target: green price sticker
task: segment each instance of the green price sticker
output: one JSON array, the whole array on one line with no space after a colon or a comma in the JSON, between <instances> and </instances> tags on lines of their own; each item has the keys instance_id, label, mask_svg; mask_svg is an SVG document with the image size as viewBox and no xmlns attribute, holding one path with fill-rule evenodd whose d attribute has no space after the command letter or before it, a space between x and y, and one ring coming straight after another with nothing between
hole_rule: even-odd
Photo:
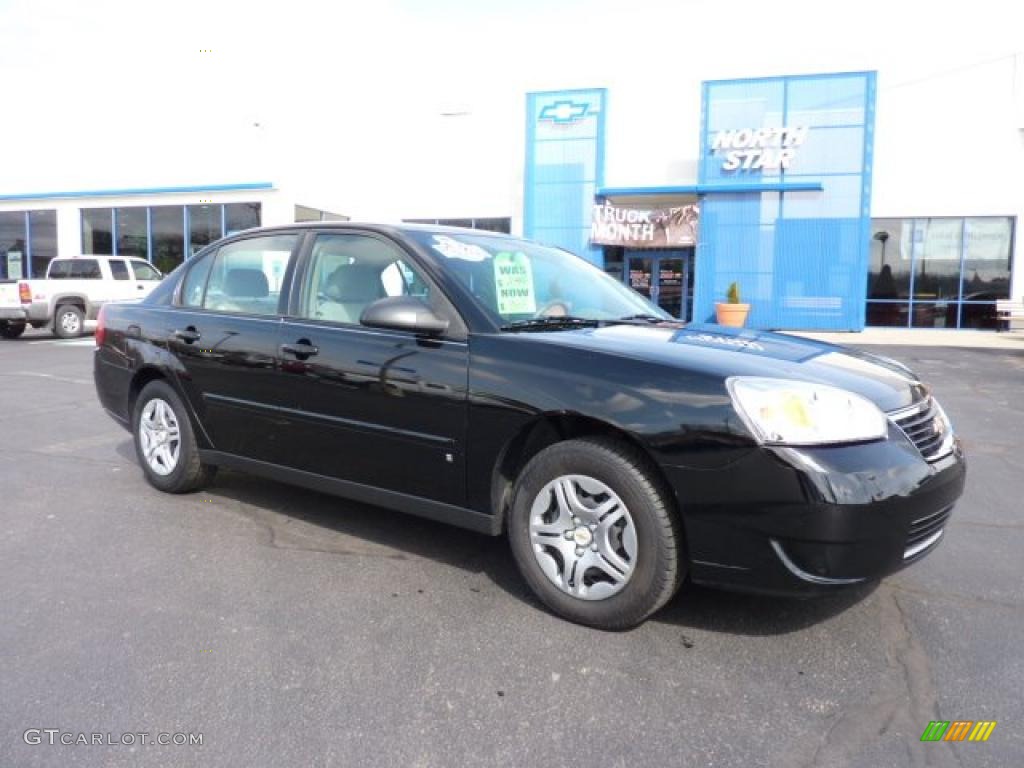
<instances>
[{"instance_id":1,"label":"green price sticker","mask_svg":"<svg viewBox=\"0 0 1024 768\"><path fill-rule=\"evenodd\" d=\"M528 257L522 252L511 253L507 252L498 252L493 259L499 315L536 314L536 303L531 265Z\"/></svg>"}]
</instances>

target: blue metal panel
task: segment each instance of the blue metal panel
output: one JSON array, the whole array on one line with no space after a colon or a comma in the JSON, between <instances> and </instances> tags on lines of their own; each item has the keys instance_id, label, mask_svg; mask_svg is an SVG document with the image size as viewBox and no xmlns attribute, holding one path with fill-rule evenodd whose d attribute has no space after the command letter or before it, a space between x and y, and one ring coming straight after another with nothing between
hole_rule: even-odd
<instances>
[{"instance_id":1,"label":"blue metal panel","mask_svg":"<svg viewBox=\"0 0 1024 768\"><path fill-rule=\"evenodd\" d=\"M524 236L564 248L599 264L602 260L602 248L589 246L591 208L597 188L603 184L606 93L603 88L527 94L526 163L524 174Z\"/></svg>"},{"instance_id":2,"label":"blue metal panel","mask_svg":"<svg viewBox=\"0 0 1024 768\"><path fill-rule=\"evenodd\" d=\"M723 183L674 186L628 187L600 187L597 192L598 196L607 197L699 194L710 194L749 191L821 191L823 187L822 183L817 181L748 183L737 184Z\"/></svg>"},{"instance_id":3,"label":"blue metal panel","mask_svg":"<svg viewBox=\"0 0 1024 768\"><path fill-rule=\"evenodd\" d=\"M715 302L723 300L730 282L739 282L743 300L752 303L749 325L761 328L824 330L861 330L864 325L870 220L870 176L873 140L875 73L842 73L838 74L706 82L703 87L702 128L698 191L733 190L731 194L707 194L702 200L694 307L694 320L713 320ZM730 169L737 147L743 166ZM737 145L727 138L737 131L744 137ZM781 164L780 149L792 150ZM819 192L796 186L817 184ZM802 138L789 144L790 137Z\"/></svg>"},{"instance_id":4,"label":"blue metal panel","mask_svg":"<svg viewBox=\"0 0 1024 768\"><path fill-rule=\"evenodd\" d=\"M0 195L0 201L33 200L40 199L146 195L161 194L257 190L266 190L273 189L273 184L269 182L255 182L232 184L175 186L165 187L64 191L54 192L10 194Z\"/></svg>"}]
</instances>

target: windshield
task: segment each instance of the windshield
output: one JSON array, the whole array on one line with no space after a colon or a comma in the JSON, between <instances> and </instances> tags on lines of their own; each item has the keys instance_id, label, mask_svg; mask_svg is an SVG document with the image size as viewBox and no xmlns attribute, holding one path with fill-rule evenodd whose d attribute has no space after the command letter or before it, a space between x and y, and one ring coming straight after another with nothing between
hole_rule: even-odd
<instances>
[{"instance_id":1,"label":"windshield","mask_svg":"<svg viewBox=\"0 0 1024 768\"><path fill-rule=\"evenodd\" d=\"M614 320L641 316L666 320L673 319L667 313L590 263L566 251L520 240L475 234L423 232L412 231L406 234L428 249L505 325L537 319L569 318L593 321Z\"/></svg>"}]
</instances>

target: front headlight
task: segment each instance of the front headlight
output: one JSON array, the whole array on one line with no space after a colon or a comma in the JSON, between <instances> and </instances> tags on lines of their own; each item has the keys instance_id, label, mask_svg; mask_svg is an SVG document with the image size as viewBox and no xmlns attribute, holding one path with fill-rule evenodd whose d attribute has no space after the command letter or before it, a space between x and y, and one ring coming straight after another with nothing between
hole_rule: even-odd
<instances>
[{"instance_id":1,"label":"front headlight","mask_svg":"<svg viewBox=\"0 0 1024 768\"><path fill-rule=\"evenodd\" d=\"M735 409L761 443L792 445L816 445L868 441L885 437L888 430L887 419L880 409L867 399L855 393L831 386L784 379L753 377L731 377L726 381Z\"/></svg>"}]
</instances>

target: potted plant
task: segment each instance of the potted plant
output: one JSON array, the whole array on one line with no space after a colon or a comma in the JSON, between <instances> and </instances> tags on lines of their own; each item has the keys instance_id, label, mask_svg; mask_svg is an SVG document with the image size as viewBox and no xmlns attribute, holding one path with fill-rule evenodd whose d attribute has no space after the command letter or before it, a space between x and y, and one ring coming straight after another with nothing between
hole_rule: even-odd
<instances>
[{"instance_id":1,"label":"potted plant","mask_svg":"<svg viewBox=\"0 0 1024 768\"><path fill-rule=\"evenodd\" d=\"M727 290L727 302L716 302L716 320L719 325L734 327L744 327L750 308L750 304L741 302L738 283L733 281Z\"/></svg>"}]
</instances>

